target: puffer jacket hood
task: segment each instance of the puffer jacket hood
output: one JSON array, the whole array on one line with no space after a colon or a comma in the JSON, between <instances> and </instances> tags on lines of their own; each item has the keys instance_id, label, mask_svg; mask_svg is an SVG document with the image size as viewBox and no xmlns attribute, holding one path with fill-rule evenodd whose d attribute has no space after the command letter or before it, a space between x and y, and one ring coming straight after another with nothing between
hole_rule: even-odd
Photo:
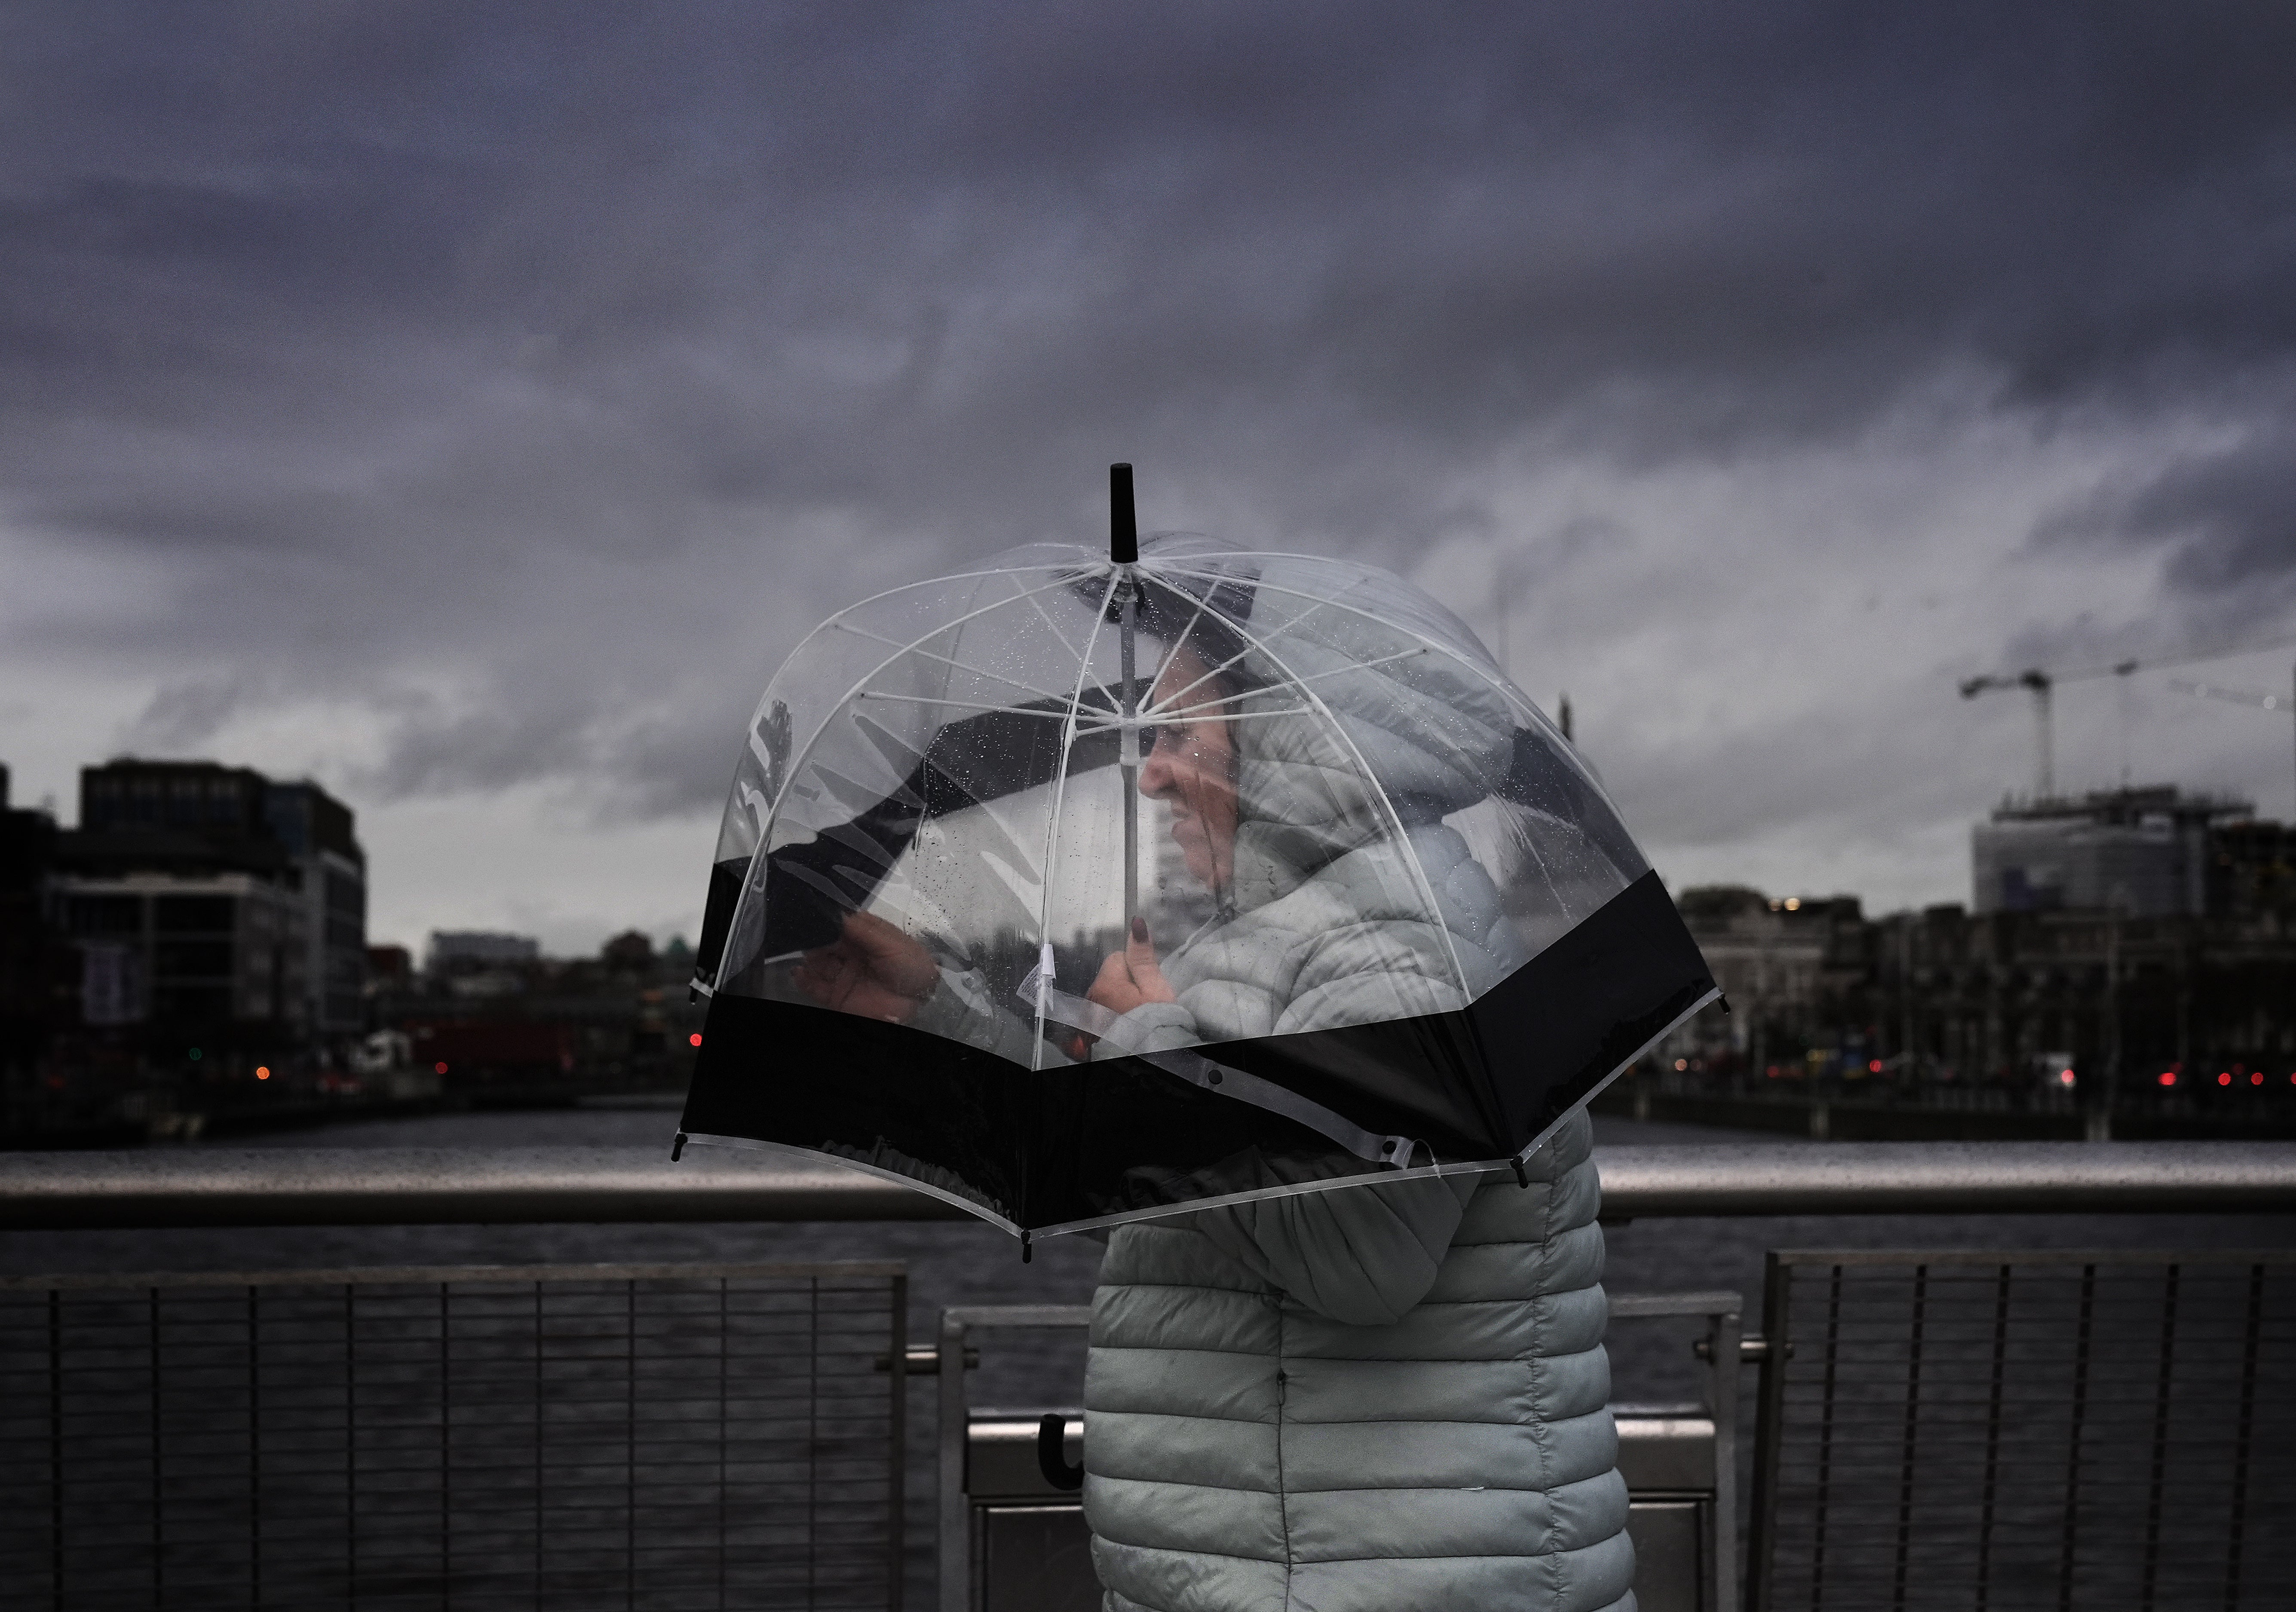
<instances>
[{"instance_id":1,"label":"puffer jacket hood","mask_svg":"<svg viewBox=\"0 0 2296 1612\"><path fill-rule=\"evenodd\" d=\"M1337 858L1386 835L1438 819L1487 798L1505 772L1513 742L1513 716L1494 687L1465 677L1448 658L1397 650L1398 635L1349 612L1308 612L1285 627L1251 636L1237 680L1252 692L1237 702L1243 719L1234 722L1239 814L1229 904L1241 913L1280 899ZM1280 565L1262 579L1270 585L1283 581Z\"/></svg>"},{"instance_id":2,"label":"puffer jacket hood","mask_svg":"<svg viewBox=\"0 0 2296 1612\"><path fill-rule=\"evenodd\" d=\"M1162 955L1162 970L1177 999L1136 1006L1102 1035L1106 1052L1122 1055L1419 1017L1457 1011L1529 958L1497 888L1457 829L1442 820L1489 797L1504 775L1513 741L1513 716L1503 695L1447 657L1418 652L1412 640L1359 615L1306 611L1285 625L1259 621L1240 650L1207 659L1235 667L1226 700L1233 705L1238 814L1230 879L1217 919Z\"/></svg>"}]
</instances>

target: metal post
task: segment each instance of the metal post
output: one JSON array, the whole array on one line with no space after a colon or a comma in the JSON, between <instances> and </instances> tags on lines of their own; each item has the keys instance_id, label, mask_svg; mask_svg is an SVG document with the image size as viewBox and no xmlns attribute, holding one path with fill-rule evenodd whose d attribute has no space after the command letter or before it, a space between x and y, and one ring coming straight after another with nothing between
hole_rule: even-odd
<instances>
[{"instance_id":1,"label":"metal post","mask_svg":"<svg viewBox=\"0 0 2296 1612\"><path fill-rule=\"evenodd\" d=\"M1737 1533L1738 1518L1736 1437L1738 1375L1741 1365L1742 1324L1741 1313L1734 1311L1713 1316L1710 1329L1709 1408L1715 1432L1714 1538L1710 1559L1712 1576L1709 1603L1718 1612L1733 1612L1741 1606Z\"/></svg>"},{"instance_id":2,"label":"metal post","mask_svg":"<svg viewBox=\"0 0 2296 1612\"><path fill-rule=\"evenodd\" d=\"M1738 1373L1746 1354L1742 1324L1742 1297L1734 1290L1718 1290L1678 1293L1616 1293L1609 1296L1612 1319L1693 1314L1707 1320L1706 1336L1693 1346L1707 1361L1707 1379L1703 1400L1712 1436L1711 1498L1702 1531L1698 1574L1703 1583L1696 1598L1705 1612L1734 1612L1739 1605L1737 1525L1736 1444Z\"/></svg>"},{"instance_id":3,"label":"metal post","mask_svg":"<svg viewBox=\"0 0 2296 1612\"><path fill-rule=\"evenodd\" d=\"M1773 1548L1778 1477L1778 1452L1783 1425L1789 1337L1788 1316L1792 1267L1782 1263L1775 1249L1766 1256L1763 1334L1765 1347L1760 1364L1753 1490L1749 1522L1745 1607L1751 1612L1768 1612L1771 1591L1770 1553Z\"/></svg>"},{"instance_id":4,"label":"metal post","mask_svg":"<svg viewBox=\"0 0 2296 1612\"><path fill-rule=\"evenodd\" d=\"M890 1280L888 1367L890 1380L889 1414L889 1555L887 1592L887 1612L901 1612L904 1601L906 1570L906 1517L907 1349L907 1277L905 1269Z\"/></svg>"},{"instance_id":5,"label":"metal post","mask_svg":"<svg viewBox=\"0 0 2296 1612\"><path fill-rule=\"evenodd\" d=\"M972 1328L1088 1327L1092 1317L1089 1305L1019 1305L951 1307L941 1312L937 1360L939 1423L939 1612L973 1612L978 1576L973 1560L974 1514L968 1463L971 1417L965 1377L966 1338Z\"/></svg>"},{"instance_id":6,"label":"metal post","mask_svg":"<svg viewBox=\"0 0 2296 1612\"><path fill-rule=\"evenodd\" d=\"M2083 1095L2092 1114L2083 1132L2087 1140L2103 1141L2111 1140L2112 1118L2123 1077L2124 1045L2120 994L2120 931L2123 900L2116 900L2108 918L2106 978L2107 1045L2102 1093Z\"/></svg>"},{"instance_id":7,"label":"metal post","mask_svg":"<svg viewBox=\"0 0 2296 1612\"><path fill-rule=\"evenodd\" d=\"M971 1518L965 1481L967 1398L964 1356L967 1322L959 1311L944 1311L939 1330L937 1370L939 1457L938 1508L938 1607L940 1612L969 1612L971 1599Z\"/></svg>"}]
</instances>

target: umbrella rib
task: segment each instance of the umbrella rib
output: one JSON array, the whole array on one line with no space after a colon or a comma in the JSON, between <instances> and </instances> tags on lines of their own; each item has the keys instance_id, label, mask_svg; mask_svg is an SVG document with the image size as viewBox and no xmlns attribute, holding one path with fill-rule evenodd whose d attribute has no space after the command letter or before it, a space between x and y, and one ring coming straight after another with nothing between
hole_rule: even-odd
<instances>
[{"instance_id":1,"label":"umbrella rib","mask_svg":"<svg viewBox=\"0 0 2296 1612\"><path fill-rule=\"evenodd\" d=\"M1316 707L1304 706L1282 709L1223 713L1185 718L1190 723L1240 721L1267 717L1320 714ZM1128 724L1120 721L1078 726L1079 733L1122 732ZM1144 712L1140 720L1140 725L1154 725ZM1159 720L1171 718L1174 713L1160 713ZM1211 706L1191 708L1210 711Z\"/></svg>"},{"instance_id":2,"label":"umbrella rib","mask_svg":"<svg viewBox=\"0 0 2296 1612\"><path fill-rule=\"evenodd\" d=\"M1390 655L1307 675L1299 681L1302 683L1371 669L1431 652L1425 645ZM1152 707L1143 710L1142 716L1171 717L1185 716L1188 712L1211 708L1226 701L1213 700L1189 707ZM1267 684L1259 689L1244 691L1228 698L1240 699L1286 691L1295 685L1288 684Z\"/></svg>"},{"instance_id":3,"label":"umbrella rib","mask_svg":"<svg viewBox=\"0 0 2296 1612\"><path fill-rule=\"evenodd\" d=\"M1385 629L1413 638L1430 649L1464 661L1461 645L1444 642L1412 627L1390 622L1365 609L1256 577L1251 584L1255 593L1274 593L1305 601L1317 607L1337 608ZM1537 712L1502 674L1496 680L1486 676L1511 704L1521 704ZM1167 564L1159 568L1180 574L1232 582L1237 580L1225 573ZM1299 556L1267 552L1251 552L1253 556L1294 560ZM1294 624L1315 612L1311 610L1294 619Z\"/></svg>"},{"instance_id":4,"label":"umbrella rib","mask_svg":"<svg viewBox=\"0 0 2296 1612\"><path fill-rule=\"evenodd\" d=\"M1186 625L1178 634L1173 636L1148 685L1152 694L1185 646L1197 622L1202 618L1206 607L1205 598L1189 594L1195 606Z\"/></svg>"},{"instance_id":5,"label":"umbrella rib","mask_svg":"<svg viewBox=\"0 0 2296 1612\"><path fill-rule=\"evenodd\" d=\"M1076 686L1070 702L1070 717L1064 724L1060 757L1046 822L1041 871L1038 939L1041 949L1049 930L1050 909L1054 884L1054 856L1077 728L1075 714L1082 706L1082 694L1091 669L1091 655L1123 572L1111 566L1107 585L1078 662ZM1041 1069L1045 1046L1046 1005L1041 992L1036 1005L1031 1049L1031 1069Z\"/></svg>"},{"instance_id":6,"label":"umbrella rib","mask_svg":"<svg viewBox=\"0 0 2296 1612\"><path fill-rule=\"evenodd\" d=\"M1032 593L1024 596L1065 649L1082 660L1083 656L1036 595Z\"/></svg>"},{"instance_id":7,"label":"umbrella rib","mask_svg":"<svg viewBox=\"0 0 2296 1612\"><path fill-rule=\"evenodd\" d=\"M1242 661L1250 652L1250 646L1259 643L1245 628L1219 612L1212 611L1215 616L1226 623L1247 641L1247 647L1217 667L1209 669L1201 676L1174 692L1171 698L1176 700L1209 682L1222 672ZM1291 626L1294 626L1314 614L1315 610L1311 609L1294 619ZM1205 610L1210 609L1207 601ZM1265 645L1259 645L1265 651Z\"/></svg>"},{"instance_id":8,"label":"umbrella rib","mask_svg":"<svg viewBox=\"0 0 2296 1612\"><path fill-rule=\"evenodd\" d=\"M1332 605L1392 631L1414 638L1426 649L1438 651L1462 660L1454 646L1444 645L1411 628L1387 622L1365 610L1334 600L1325 599L1279 584L1255 582L1257 591L1277 593L1307 601L1315 609ZM1537 724L1548 727L1546 718L1519 693L1503 674L1496 680L1486 678L1511 705L1521 704ZM1570 904L1562 898L1561 888L1546 863L1535 846L1526 847L1538 864L1539 872L1562 911L1568 916L1571 914ZM1616 806L1600 782L1582 770L1581 781L1611 811L1614 818L1620 817ZM1210 577L1221 577L1221 573L1177 566L1165 568L1184 574ZM1315 612L1312 608L1293 619L1303 620ZM1270 555L1280 559L1286 556Z\"/></svg>"},{"instance_id":9,"label":"umbrella rib","mask_svg":"<svg viewBox=\"0 0 2296 1612\"><path fill-rule=\"evenodd\" d=\"M942 585L947 583L996 577L1025 577L1052 569L1046 566L991 568L947 574L902 584L855 601L838 613L838 617L914 589ZM1067 577L1042 588L1031 589L1011 599L995 601L983 609L989 609L1057 587L1064 586L1074 578ZM839 625L837 618L833 618L822 627Z\"/></svg>"},{"instance_id":10,"label":"umbrella rib","mask_svg":"<svg viewBox=\"0 0 2296 1612\"><path fill-rule=\"evenodd\" d=\"M787 775L769 805L765 819L760 822L758 845L752 848L744 871L745 893L736 908L747 903L749 888L758 888L756 875L757 860L765 854L770 839L766 828L778 814L779 809L836 716L849 708L869 683L902 653L909 652L926 639L1015 601L1012 598L992 601L933 627L907 645L852 626L840 618L824 625L816 633L833 626L894 648L897 653L881 659L849 687L847 694L828 707L800 749L793 752ZM720 961L718 978L713 981L713 987L723 985L726 970L733 961L733 949L729 945ZM1068 586L1070 579L1062 577L1029 592L1044 592ZM978 573L983 575L1025 574L1016 570ZM884 597L902 590L896 589L874 597ZM770 682L766 693L771 694L773 685Z\"/></svg>"},{"instance_id":11,"label":"umbrella rib","mask_svg":"<svg viewBox=\"0 0 2296 1612\"><path fill-rule=\"evenodd\" d=\"M855 601L808 631L786 658L793 662L816 637L835 628L854 632L858 635L874 637L852 627L844 618L852 612L907 591L945 583L995 577L1027 577L1049 568L1035 567L1012 567L964 572L900 585ZM1036 594L1068 585L1075 578L1065 577L1045 586L1029 589L1010 598L995 601L972 614L978 614L1019 601L1034 601ZM762 699L757 713L753 713L752 722L765 708ZM889 642L892 640L875 638L877 642Z\"/></svg>"},{"instance_id":12,"label":"umbrella rib","mask_svg":"<svg viewBox=\"0 0 2296 1612\"><path fill-rule=\"evenodd\" d=\"M939 627L907 644L867 630L840 623L844 630L870 641L895 648L898 653L871 670L873 676L901 654L911 654L931 660L1058 702L1064 699L1061 695L982 667L978 667L918 647L924 640L972 618L968 616ZM1000 601L971 615L980 615L1014 601ZM848 699L857 697L862 690L857 688ZM1081 700L1080 688L1077 699Z\"/></svg>"},{"instance_id":13,"label":"umbrella rib","mask_svg":"<svg viewBox=\"0 0 2296 1612\"><path fill-rule=\"evenodd\" d=\"M1536 867L1541 880L1546 883L1550 898L1575 928L1581 916L1575 912L1534 838L1524 834L1521 847ZM1538 814L1558 822L1562 821L1550 814ZM1577 829L1583 839L1585 831L1576 825L1567 825Z\"/></svg>"},{"instance_id":14,"label":"umbrella rib","mask_svg":"<svg viewBox=\"0 0 2296 1612\"><path fill-rule=\"evenodd\" d=\"M1389 798L1358 746L1321 698L1311 690L1303 691L1316 711L1328 723L1332 732L1353 755L1368 791L1392 824L1395 839L1420 888L1428 915L1439 934L1464 1003L1473 999L1449 929L1441 920L1441 911L1419 856ZM1242 623L1215 610L1216 615L1296 683L1298 678L1283 659Z\"/></svg>"},{"instance_id":15,"label":"umbrella rib","mask_svg":"<svg viewBox=\"0 0 2296 1612\"><path fill-rule=\"evenodd\" d=\"M1406 626L1391 623L1358 607L1316 596L1299 589L1255 578L1252 585L1256 593L1274 593L1308 601L1315 606L1332 605L1390 631L1402 634L1477 672L1511 707L1528 717L1532 726L1550 737L1561 737L1551 723L1501 670L1495 677L1461 653L1459 645L1446 643ZM1580 780L1621 823L1624 818L1602 782L1583 767L1579 771ZM1173 573L1233 582L1234 578L1221 572L1169 563L1158 568ZM1293 559L1300 557L1270 551L1242 552L1241 557ZM1311 609L1294 620L1303 620L1314 612ZM1324 561L1343 566L1343 561Z\"/></svg>"},{"instance_id":16,"label":"umbrella rib","mask_svg":"<svg viewBox=\"0 0 2296 1612\"><path fill-rule=\"evenodd\" d=\"M941 699L883 691L864 690L856 698L865 700L898 701L904 703L958 708L983 712L995 712L1056 719L1064 718L1067 713L1062 709ZM1084 708L1097 710L1099 707L1088 707Z\"/></svg>"}]
</instances>

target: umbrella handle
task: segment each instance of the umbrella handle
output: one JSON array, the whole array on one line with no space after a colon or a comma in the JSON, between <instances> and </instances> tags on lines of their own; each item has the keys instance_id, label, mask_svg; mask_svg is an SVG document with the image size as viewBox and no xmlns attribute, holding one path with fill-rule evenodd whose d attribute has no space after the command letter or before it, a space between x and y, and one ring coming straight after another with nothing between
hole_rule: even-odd
<instances>
[{"instance_id":1,"label":"umbrella handle","mask_svg":"<svg viewBox=\"0 0 2296 1612\"><path fill-rule=\"evenodd\" d=\"M1040 1420L1037 1447L1037 1460L1040 1474L1046 1482L1054 1488L1064 1492L1077 1492L1082 1488L1085 1472L1081 1465L1070 1466L1065 1459L1064 1447L1067 1418L1058 1413L1046 1413Z\"/></svg>"}]
</instances>

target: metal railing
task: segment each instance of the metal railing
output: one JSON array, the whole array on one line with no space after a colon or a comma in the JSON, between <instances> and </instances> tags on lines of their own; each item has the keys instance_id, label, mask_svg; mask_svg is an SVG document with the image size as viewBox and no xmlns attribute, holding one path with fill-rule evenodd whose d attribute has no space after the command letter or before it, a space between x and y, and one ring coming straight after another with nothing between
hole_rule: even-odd
<instances>
[{"instance_id":1,"label":"metal railing","mask_svg":"<svg viewBox=\"0 0 2296 1612\"><path fill-rule=\"evenodd\" d=\"M899 1607L906 1384L874 1362L905 1360L906 1273L896 1263L340 1269L0 1280L0 1594L9 1608L502 1608Z\"/></svg>"},{"instance_id":2,"label":"metal railing","mask_svg":"<svg viewBox=\"0 0 2296 1612\"><path fill-rule=\"evenodd\" d=\"M938 1355L938 1612L1066 1612L1091 1582L1090 1561L1073 1559L1082 1523L1079 1502L1051 1487L1039 1472L1038 1445L1046 1419L1042 1410L1017 1416L974 1415L964 1371L974 1331L986 1329L1086 1328L1091 1321L1090 1307L1078 1305L953 1306L941 1312ZM1026 1551L1026 1559L993 1576L986 1571L999 1554L1010 1558ZM1081 1434L1081 1412L1060 1410L1063 1436L1071 1420Z\"/></svg>"},{"instance_id":3,"label":"metal railing","mask_svg":"<svg viewBox=\"0 0 2296 1612\"><path fill-rule=\"evenodd\" d=\"M1101 1602L1080 1498L1045 1469L1079 1452L1085 1421L1078 1407L986 1409L972 1405L965 1371L979 1363L978 1335L991 1329L1085 1328L1092 1317L1087 1306L1002 1305L946 1308L930 1368L937 1374L939 1612L1095 1612ZM1707 1321L1700 1352L1709 1363L1702 1400L1687 1404L1614 1406L1621 1471L1630 1493L1628 1530L1637 1551L1636 1593L1647 1612L1713 1612L1737 1604L1736 1417L1742 1300L1735 1291L1612 1294L1609 1305L1613 1320L1693 1317Z\"/></svg>"},{"instance_id":4,"label":"metal railing","mask_svg":"<svg viewBox=\"0 0 2296 1612\"><path fill-rule=\"evenodd\" d=\"M662 1152L631 1148L491 1150L204 1149L10 1155L0 1167L0 1229L266 1225L965 1220L963 1209L855 1171L786 1162L770 1154L691 1153L676 1166ZM2284 1142L1997 1143L1857 1143L1598 1148L1606 1218L1939 1213L2142 1213L2296 1210L2296 1148Z\"/></svg>"},{"instance_id":5,"label":"metal railing","mask_svg":"<svg viewBox=\"0 0 2296 1612\"><path fill-rule=\"evenodd\" d=\"M1620 1437L1620 1467L1630 1493L1629 1531L1636 1546L1638 1600L1651 1611L1718 1612L1735 1606L1739 1581L1737 1383L1742 1350L1742 1295L1730 1289L1702 1292L1611 1294L1608 1302L1612 1321L1683 1316L1702 1317L1708 1324L1697 1350L1707 1364L1702 1403L1685 1405L1616 1405L1613 1410Z\"/></svg>"},{"instance_id":6,"label":"metal railing","mask_svg":"<svg viewBox=\"0 0 2296 1612\"><path fill-rule=\"evenodd\" d=\"M630 1409L603 1424L607 1452L567 1469L625 1473L624 1509L569 1500L562 1509L544 1477L504 1477L544 1461L555 1430L540 1398L458 1398L478 1380L452 1373L475 1368L493 1351L530 1373L550 1350L546 1323L488 1339L456 1330L461 1316L504 1328L520 1303L545 1311L586 1280L609 1284L601 1304L644 1306L648 1285L797 1267L292 1272L52 1279L0 1284L0 1569L16 1603L110 1605L99 1590L116 1579L119 1605L184 1604L199 1574L230 1604L716 1604L715 1551L747 1567L725 1582L728 1604L776 1604L773 1573L763 1563L814 1563L814 1595L825 1586L816 1559L864 1538L872 1581L857 1604L897 1604L904 1376L910 1369L961 1383L967 1361L964 1331L1013 1313L955 1311L930 1349L906 1347L899 1296L839 1359L883 1403L883 1523L795 1541L729 1524L716 1541L691 1541L658 1569L643 1559L629 1477L677 1469L650 1430L668 1424ZM2263 1363L2215 1417L2220 1448L2202 1449L2195 1400L2179 1397L2194 1338L2229 1336L2224 1314L2193 1308L2213 1278L2193 1275L2208 1259L2144 1253L2073 1256L2110 1271L2147 1270L2166 1309L2146 1311L2112 1334L2154 1339L2154 1353L2122 1371L2092 1328L2087 1356L2060 1353L2063 1384L2086 1383L2079 1413L2092 1430L2110 1420L2099 1408L2108 1398L2162 1473L2149 1510L2112 1511L2091 1479L2080 1438L2059 1472L2059 1504L2022 1470L2013 1494L2001 1476L2011 1467L1969 1468L1965 1381L1977 1365L2006 1361L2012 1387L2026 1352L2046 1365L2042 1332L2022 1330L2020 1285L2001 1346L1962 1314L1971 1293L2027 1281L2067 1256L2016 1253L1784 1255L1775 1256L1762 1337L1740 1345L1734 1295L1707 1314L1710 1384L1702 1430L1690 1413L1650 1419L1652 1469L1687 1471L1683 1453L1702 1438L1712 1489L1681 1486L1669 1526L1693 1541L1701 1605L1734 1606L1734 1361L1760 1362L1763 1412L1748 1575L1759 1605L2030 1604L2038 1509L2087 1543L2056 1559L2062 1586L2103 1584L2117 1592L2150 1573L2165 1605L2187 1588L2181 1566L2157 1550L2132 1575L2111 1555L2149 1526L2159 1540L2185 1526L2176 1509L2180 1462L2215 1461L2248 1473L2209 1604L2271 1605L2284 1537L2256 1520L2296 1502L2286 1479L2291 1399L2276 1371L2296 1340L2284 1336L2282 1286L2268 1286L2240 1346ZM14 1157L0 1163L0 1228L954 1220L963 1212L922 1194L829 1166L808 1166L763 1155L706 1156L672 1167L662 1150L172 1150ZM2236 1143L1780 1144L1598 1149L1606 1219L1797 1214L2296 1212L2296 1147ZM237 1510L182 1509L187 1473L238 1474ZM318 1375L299 1388L309 1403L275 1413L257 1379L297 1358ZM370 1476L436 1531L388 1544L398 1502L375 1499L356 1514L347 1496ZM319 1437L314 1459L343 1480L300 1485L275 1439ZM358 1362L383 1360L383 1333L361 1334L357 1317L393 1313L375 1304L411 1305L381 1378ZM1985 1563L1969 1583L1952 1573L1899 1569L1937 1544L1937 1561L1960 1561L1973 1527L1988 1541L1971 1559ZM965 1501L965 1469L942 1434L943 1540ZM75 1305L104 1319L85 1336L124 1351L110 1364L90 1367L66 1322ZM546 1548L561 1517L570 1552L623 1545L619 1567L603 1556L563 1581L545 1565L582 1560ZM398 1574L347 1575L341 1551L387 1548L404 1556ZM1828 1330L1812 1294L1843 1294L1864 1334ZM676 1326L677 1347L726 1352L739 1341ZM789 1505L804 1485L735 1504L750 1519ZM215 1390L183 1387L162 1356L194 1360ZM687 1510L710 1490L688 1472L670 1485ZM2002 1391L2005 1417L2041 1415L2032 1395ZM76 1467L83 1430L113 1466ZM357 1417L397 1404L400 1423L376 1424L373 1439ZM1613 1313L1677 1313L1621 1294ZM1043 1496L1005 1495L1049 1528ZM1898 1452L1876 1465L1874 1416ZM636 1320L622 1322L626 1355L642 1359ZM1076 1312L1054 1308L1029 1324L1076 1325ZM300 1333L318 1341L298 1354L273 1346ZM2256 1256L2256 1268L2285 1271L2280 1256ZM199 1312L216 1332L169 1319Z\"/></svg>"},{"instance_id":7,"label":"metal railing","mask_svg":"<svg viewBox=\"0 0 2296 1612\"><path fill-rule=\"evenodd\" d=\"M1748 1602L1758 1612L1783 1607L1841 1608L2282 1608L2296 1603L2296 1400L2284 1365L2296 1352L2296 1253L2286 1250L1962 1250L1775 1252L1768 1257Z\"/></svg>"}]
</instances>

